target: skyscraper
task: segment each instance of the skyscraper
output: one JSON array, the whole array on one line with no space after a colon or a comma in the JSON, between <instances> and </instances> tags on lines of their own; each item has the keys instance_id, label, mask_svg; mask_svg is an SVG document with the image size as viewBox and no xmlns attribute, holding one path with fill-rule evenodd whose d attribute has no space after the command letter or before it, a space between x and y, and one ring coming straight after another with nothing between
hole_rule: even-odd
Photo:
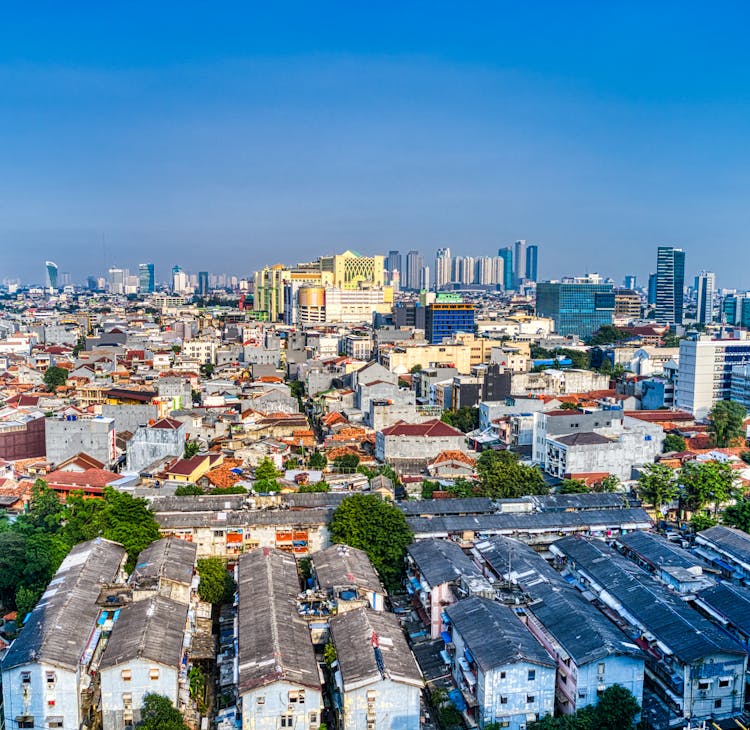
<instances>
[{"instance_id":1,"label":"skyscraper","mask_svg":"<svg viewBox=\"0 0 750 730\"><path fill-rule=\"evenodd\" d=\"M513 249L509 247L499 249L498 256L503 259L504 272L503 275L503 287L506 291L510 291L514 289Z\"/></svg>"},{"instance_id":2,"label":"skyscraper","mask_svg":"<svg viewBox=\"0 0 750 730\"><path fill-rule=\"evenodd\" d=\"M624 278L624 289L635 290L637 286L637 277L634 275L626 275Z\"/></svg>"},{"instance_id":3,"label":"skyscraper","mask_svg":"<svg viewBox=\"0 0 750 730\"><path fill-rule=\"evenodd\" d=\"M649 276L648 281L647 302L649 306L655 306L656 302L656 273L650 273Z\"/></svg>"},{"instance_id":4,"label":"skyscraper","mask_svg":"<svg viewBox=\"0 0 750 730\"><path fill-rule=\"evenodd\" d=\"M125 294L125 280L127 276L127 272L125 270L118 268L110 268L108 271L109 293L117 295Z\"/></svg>"},{"instance_id":5,"label":"skyscraper","mask_svg":"<svg viewBox=\"0 0 750 730\"><path fill-rule=\"evenodd\" d=\"M553 319L556 333L564 336L576 334L585 339L590 337L602 326L612 324L615 307L615 296L612 283L601 283L600 278L580 277L571 281L538 283L536 293L536 314Z\"/></svg>"},{"instance_id":6,"label":"skyscraper","mask_svg":"<svg viewBox=\"0 0 750 730\"><path fill-rule=\"evenodd\" d=\"M450 248L438 248L436 255L435 270L435 288L439 290L449 285L452 279L452 261Z\"/></svg>"},{"instance_id":7,"label":"skyscraper","mask_svg":"<svg viewBox=\"0 0 750 730\"><path fill-rule=\"evenodd\" d=\"M401 282L402 288L414 290L418 290L420 283L420 273L424 263L423 258L417 250L410 250L406 256L406 268L405 277Z\"/></svg>"},{"instance_id":8,"label":"skyscraper","mask_svg":"<svg viewBox=\"0 0 750 730\"><path fill-rule=\"evenodd\" d=\"M518 289L525 276L526 270L526 240L518 240L513 244L514 252L514 273L513 288Z\"/></svg>"},{"instance_id":9,"label":"skyscraper","mask_svg":"<svg viewBox=\"0 0 750 730\"><path fill-rule=\"evenodd\" d=\"M537 282L538 251L538 245L529 245L526 249L525 274L525 279L532 282Z\"/></svg>"},{"instance_id":10,"label":"skyscraper","mask_svg":"<svg viewBox=\"0 0 750 730\"><path fill-rule=\"evenodd\" d=\"M390 250L386 258L385 267L388 272L389 282L393 283L393 278L394 271L397 271L399 275L399 279L403 279L404 272L402 268L402 257L399 251L395 250Z\"/></svg>"},{"instance_id":11,"label":"skyscraper","mask_svg":"<svg viewBox=\"0 0 750 730\"><path fill-rule=\"evenodd\" d=\"M138 285L139 293L145 294L154 292L155 288L154 265L153 263L144 263L139 264Z\"/></svg>"},{"instance_id":12,"label":"skyscraper","mask_svg":"<svg viewBox=\"0 0 750 730\"><path fill-rule=\"evenodd\" d=\"M208 272L202 271L198 273L198 292L200 296L204 297L208 295L209 289L209 279Z\"/></svg>"},{"instance_id":13,"label":"skyscraper","mask_svg":"<svg viewBox=\"0 0 750 730\"><path fill-rule=\"evenodd\" d=\"M183 293L189 288L189 280L187 275L178 264L172 267L172 292L179 294Z\"/></svg>"},{"instance_id":14,"label":"skyscraper","mask_svg":"<svg viewBox=\"0 0 750 730\"><path fill-rule=\"evenodd\" d=\"M58 285L58 268L57 264L51 261L45 261L47 285L48 289L56 290Z\"/></svg>"},{"instance_id":15,"label":"skyscraper","mask_svg":"<svg viewBox=\"0 0 750 730\"><path fill-rule=\"evenodd\" d=\"M697 278L697 305L696 318L697 322L706 325L710 324L714 321L713 313L713 309L715 286L715 273L702 271Z\"/></svg>"},{"instance_id":16,"label":"skyscraper","mask_svg":"<svg viewBox=\"0 0 750 730\"><path fill-rule=\"evenodd\" d=\"M683 314L685 252L681 249L663 246L658 248L657 255L656 289L656 312L655 321L664 324L682 324Z\"/></svg>"},{"instance_id":17,"label":"skyscraper","mask_svg":"<svg viewBox=\"0 0 750 730\"><path fill-rule=\"evenodd\" d=\"M426 291L430 289L430 266L424 266L420 269L419 276L419 287L420 291Z\"/></svg>"}]
</instances>

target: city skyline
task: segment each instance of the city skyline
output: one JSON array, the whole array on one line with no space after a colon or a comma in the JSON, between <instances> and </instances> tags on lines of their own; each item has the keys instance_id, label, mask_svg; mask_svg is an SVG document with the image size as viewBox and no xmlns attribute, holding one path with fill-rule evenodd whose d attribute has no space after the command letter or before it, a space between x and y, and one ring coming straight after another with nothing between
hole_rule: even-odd
<instances>
[{"instance_id":1,"label":"city skyline","mask_svg":"<svg viewBox=\"0 0 750 730\"><path fill-rule=\"evenodd\" d=\"M168 3L148 10L134 6L119 16L103 8L42 7L34 13L6 10L0 32L0 73L4 89L0 131L6 144L0 167L5 182L0 230L0 277L38 278L38 260L52 259L69 272L152 259L160 271L176 262L193 271L217 268L248 274L265 263L269 248L301 260L306 250L431 251L449 245L456 255L488 255L522 237L545 245L538 279L595 270L619 279L632 272L645 282L656 246L675 246L690 251L691 271L712 270L724 286L748 289L744 201L749 165L745 137L747 69L742 32L749 11L740 4L709 18L698 4L681 4L679 13L664 8L628 7L628 14L593 6L578 14L550 2L538 9L486 5L460 16L439 5L428 16L414 8L365 10L342 6L324 11L294 5L293 22L266 8L217 6L210 15L178 11Z\"/></svg>"}]
</instances>

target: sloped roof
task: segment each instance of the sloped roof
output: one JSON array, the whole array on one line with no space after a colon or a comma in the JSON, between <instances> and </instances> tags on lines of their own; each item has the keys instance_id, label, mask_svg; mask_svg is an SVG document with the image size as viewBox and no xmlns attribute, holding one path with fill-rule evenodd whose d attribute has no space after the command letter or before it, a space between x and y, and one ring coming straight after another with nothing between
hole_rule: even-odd
<instances>
[{"instance_id":1,"label":"sloped roof","mask_svg":"<svg viewBox=\"0 0 750 730\"><path fill-rule=\"evenodd\" d=\"M419 424L412 424L402 421L398 422L392 426L382 429L382 433L387 436L426 437L464 436L462 432L437 419L432 419Z\"/></svg>"}]
</instances>

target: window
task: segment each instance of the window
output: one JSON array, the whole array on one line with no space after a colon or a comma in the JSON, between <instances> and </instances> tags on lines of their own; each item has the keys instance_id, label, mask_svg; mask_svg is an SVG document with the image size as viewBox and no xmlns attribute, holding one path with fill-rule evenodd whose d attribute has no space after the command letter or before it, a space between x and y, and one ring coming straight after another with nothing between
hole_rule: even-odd
<instances>
[{"instance_id":1,"label":"window","mask_svg":"<svg viewBox=\"0 0 750 730\"><path fill-rule=\"evenodd\" d=\"M27 671L23 671L20 675L22 685L23 684L30 684L31 682L31 672Z\"/></svg>"},{"instance_id":2,"label":"window","mask_svg":"<svg viewBox=\"0 0 750 730\"><path fill-rule=\"evenodd\" d=\"M121 677L123 681L131 681L132 677L132 671L129 669L123 669L121 672Z\"/></svg>"},{"instance_id":3,"label":"window","mask_svg":"<svg viewBox=\"0 0 750 730\"><path fill-rule=\"evenodd\" d=\"M506 673L505 671L501 671L500 673L500 677L501 679L505 679L506 677Z\"/></svg>"},{"instance_id":4,"label":"window","mask_svg":"<svg viewBox=\"0 0 750 730\"><path fill-rule=\"evenodd\" d=\"M701 690L708 690L711 684L707 681L699 681L698 684L698 689Z\"/></svg>"},{"instance_id":5,"label":"window","mask_svg":"<svg viewBox=\"0 0 750 730\"><path fill-rule=\"evenodd\" d=\"M54 685L56 681L56 675L54 671L47 671L46 674L46 681L48 685Z\"/></svg>"},{"instance_id":6,"label":"window","mask_svg":"<svg viewBox=\"0 0 750 730\"><path fill-rule=\"evenodd\" d=\"M290 691L288 695L289 703L299 703L301 704L305 702L305 690L300 690L296 691Z\"/></svg>"},{"instance_id":7,"label":"window","mask_svg":"<svg viewBox=\"0 0 750 730\"><path fill-rule=\"evenodd\" d=\"M292 728L294 725L294 714L287 714L280 717L280 728Z\"/></svg>"},{"instance_id":8,"label":"window","mask_svg":"<svg viewBox=\"0 0 750 730\"><path fill-rule=\"evenodd\" d=\"M159 669L157 668L151 668L149 672L149 676L151 680L158 680L159 678Z\"/></svg>"},{"instance_id":9,"label":"window","mask_svg":"<svg viewBox=\"0 0 750 730\"><path fill-rule=\"evenodd\" d=\"M309 713L309 722L310 726L316 726L318 723L318 719L317 712L313 712Z\"/></svg>"},{"instance_id":10,"label":"window","mask_svg":"<svg viewBox=\"0 0 750 730\"><path fill-rule=\"evenodd\" d=\"M508 702L508 697L506 696L501 696L500 699L500 704L507 704Z\"/></svg>"},{"instance_id":11,"label":"window","mask_svg":"<svg viewBox=\"0 0 750 730\"><path fill-rule=\"evenodd\" d=\"M535 669L534 671L533 669L528 671L528 681L534 681L535 679Z\"/></svg>"},{"instance_id":12,"label":"window","mask_svg":"<svg viewBox=\"0 0 750 730\"><path fill-rule=\"evenodd\" d=\"M122 700L124 708L128 709L132 708L132 693L125 693L123 694L122 695Z\"/></svg>"},{"instance_id":13,"label":"window","mask_svg":"<svg viewBox=\"0 0 750 730\"><path fill-rule=\"evenodd\" d=\"M377 692L370 689L367 693L367 702L370 703L375 701L377 696Z\"/></svg>"},{"instance_id":14,"label":"window","mask_svg":"<svg viewBox=\"0 0 750 730\"><path fill-rule=\"evenodd\" d=\"M35 728L33 717L23 717L17 719L17 724L18 728Z\"/></svg>"},{"instance_id":15,"label":"window","mask_svg":"<svg viewBox=\"0 0 750 730\"><path fill-rule=\"evenodd\" d=\"M719 687L724 688L729 687L731 683L729 679L720 679L719 682Z\"/></svg>"},{"instance_id":16,"label":"window","mask_svg":"<svg viewBox=\"0 0 750 730\"><path fill-rule=\"evenodd\" d=\"M59 718L52 718L48 720L47 727L50 728L63 728L63 720Z\"/></svg>"},{"instance_id":17,"label":"window","mask_svg":"<svg viewBox=\"0 0 750 730\"><path fill-rule=\"evenodd\" d=\"M722 700L721 698L714 700L714 708L717 709L721 708L722 704Z\"/></svg>"},{"instance_id":18,"label":"window","mask_svg":"<svg viewBox=\"0 0 750 730\"><path fill-rule=\"evenodd\" d=\"M533 704L535 701L535 696L533 695L527 695L526 698L526 703L529 704Z\"/></svg>"},{"instance_id":19,"label":"window","mask_svg":"<svg viewBox=\"0 0 750 730\"><path fill-rule=\"evenodd\" d=\"M258 697L257 698L257 704L260 705L264 705L265 703L265 696L260 696Z\"/></svg>"},{"instance_id":20,"label":"window","mask_svg":"<svg viewBox=\"0 0 750 730\"><path fill-rule=\"evenodd\" d=\"M605 662L604 664L603 662L598 664L597 671L600 676L605 674Z\"/></svg>"}]
</instances>

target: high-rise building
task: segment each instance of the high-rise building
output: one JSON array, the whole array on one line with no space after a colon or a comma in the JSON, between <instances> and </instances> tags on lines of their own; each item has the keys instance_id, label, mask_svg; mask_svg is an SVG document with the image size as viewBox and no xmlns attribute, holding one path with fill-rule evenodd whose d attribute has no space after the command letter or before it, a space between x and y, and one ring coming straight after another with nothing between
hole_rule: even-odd
<instances>
[{"instance_id":1,"label":"high-rise building","mask_svg":"<svg viewBox=\"0 0 750 730\"><path fill-rule=\"evenodd\" d=\"M732 368L750 363L750 341L745 339L724 339L716 340L707 335L701 335L688 339L680 340L679 371L675 392L675 405L677 409L689 411L698 419L705 418L717 401L730 399L731 391Z\"/></svg>"},{"instance_id":2,"label":"high-rise building","mask_svg":"<svg viewBox=\"0 0 750 730\"><path fill-rule=\"evenodd\" d=\"M648 279L647 302L649 306L656 306L656 289L657 277L655 273L650 273Z\"/></svg>"},{"instance_id":3,"label":"high-rise building","mask_svg":"<svg viewBox=\"0 0 750 730\"><path fill-rule=\"evenodd\" d=\"M189 279L186 273L181 268L178 264L172 267L172 290L174 293L181 294L186 292L189 287Z\"/></svg>"},{"instance_id":4,"label":"high-rise building","mask_svg":"<svg viewBox=\"0 0 750 730\"><path fill-rule=\"evenodd\" d=\"M430 289L430 266L424 266L420 269L419 280L419 291L426 291Z\"/></svg>"},{"instance_id":5,"label":"high-rise building","mask_svg":"<svg viewBox=\"0 0 750 730\"><path fill-rule=\"evenodd\" d=\"M155 289L154 263L143 263L139 264L138 285L139 293L144 294L153 293Z\"/></svg>"},{"instance_id":6,"label":"high-rise building","mask_svg":"<svg viewBox=\"0 0 750 730\"><path fill-rule=\"evenodd\" d=\"M696 288L697 300L696 318L697 322L706 325L712 324L714 320L713 312L714 308L715 278L715 273L703 271L698 275Z\"/></svg>"},{"instance_id":7,"label":"high-rise building","mask_svg":"<svg viewBox=\"0 0 750 730\"><path fill-rule=\"evenodd\" d=\"M538 257L538 245L530 245L526 247L525 274L526 281L537 282Z\"/></svg>"},{"instance_id":8,"label":"high-rise building","mask_svg":"<svg viewBox=\"0 0 750 730\"><path fill-rule=\"evenodd\" d=\"M377 255L370 257L361 255L355 252L347 250L341 254L330 256L320 257L319 264L320 273L332 273L333 286L341 289L359 289L365 287L383 287L385 283L385 256Z\"/></svg>"},{"instance_id":9,"label":"high-rise building","mask_svg":"<svg viewBox=\"0 0 750 730\"><path fill-rule=\"evenodd\" d=\"M637 277L634 275L626 275L624 279L624 288L630 290L635 290L637 287Z\"/></svg>"},{"instance_id":10,"label":"high-rise building","mask_svg":"<svg viewBox=\"0 0 750 730\"><path fill-rule=\"evenodd\" d=\"M98 287L97 277L89 276L87 278L87 288L91 291L96 291Z\"/></svg>"},{"instance_id":11,"label":"high-rise building","mask_svg":"<svg viewBox=\"0 0 750 730\"><path fill-rule=\"evenodd\" d=\"M656 289L656 312L655 321L664 324L682 324L683 315L685 253L682 249L664 246L658 247L657 256Z\"/></svg>"},{"instance_id":12,"label":"high-rise building","mask_svg":"<svg viewBox=\"0 0 750 730\"><path fill-rule=\"evenodd\" d=\"M400 279L404 273L402 267L402 256L398 250L390 250L386 259L385 266L389 276L389 280L392 284L393 279L393 275L396 270L399 274Z\"/></svg>"},{"instance_id":13,"label":"high-rise building","mask_svg":"<svg viewBox=\"0 0 750 730\"><path fill-rule=\"evenodd\" d=\"M728 295L722 301L722 321L727 324L740 326L746 328L750 328L750 293L741 294L737 293Z\"/></svg>"},{"instance_id":14,"label":"high-rise building","mask_svg":"<svg viewBox=\"0 0 750 730\"><path fill-rule=\"evenodd\" d=\"M198 292L200 296L204 297L208 295L209 289L209 277L208 272L202 271L198 273Z\"/></svg>"},{"instance_id":15,"label":"high-rise building","mask_svg":"<svg viewBox=\"0 0 750 730\"><path fill-rule=\"evenodd\" d=\"M602 326L612 324L615 307L615 296L612 283L599 283L598 278L580 277L568 282L543 282L538 284L536 290L536 314L553 319L556 333L564 336L577 335L584 339L590 337Z\"/></svg>"},{"instance_id":16,"label":"high-rise building","mask_svg":"<svg viewBox=\"0 0 750 730\"><path fill-rule=\"evenodd\" d=\"M498 256L503 259L504 268L503 281L503 287L506 291L510 291L514 289L513 251L511 247L500 248L498 252Z\"/></svg>"},{"instance_id":17,"label":"high-rise building","mask_svg":"<svg viewBox=\"0 0 750 730\"><path fill-rule=\"evenodd\" d=\"M45 261L46 275L46 279L47 287L52 290L56 290L58 286L58 268L57 264L51 261Z\"/></svg>"},{"instance_id":18,"label":"high-rise building","mask_svg":"<svg viewBox=\"0 0 750 730\"><path fill-rule=\"evenodd\" d=\"M513 285L515 289L518 289L525 276L526 270L526 240L518 240L513 244L514 264L514 276Z\"/></svg>"},{"instance_id":19,"label":"high-rise building","mask_svg":"<svg viewBox=\"0 0 750 730\"><path fill-rule=\"evenodd\" d=\"M125 281L128 274L126 270L118 268L110 268L108 271L108 283L109 293L117 295L125 294Z\"/></svg>"},{"instance_id":20,"label":"high-rise building","mask_svg":"<svg viewBox=\"0 0 750 730\"><path fill-rule=\"evenodd\" d=\"M402 288L414 290L418 290L420 281L420 273L424 263L423 258L417 250L410 250L406 256L406 264L405 279L402 279L401 284Z\"/></svg>"},{"instance_id":21,"label":"high-rise building","mask_svg":"<svg viewBox=\"0 0 750 730\"><path fill-rule=\"evenodd\" d=\"M450 284L452 280L452 261L450 248L438 248L436 255L435 270L435 287L437 291L444 288Z\"/></svg>"},{"instance_id":22,"label":"high-rise building","mask_svg":"<svg viewBox=\"0 0 750 730\"><path fill-rule=\"evenodd\" d=\"M436 302L427 306L425 312L425 338L432 344L441 344L445 338L450 338L460 332L474 333L474 319L475 309L473 304L458 302Z\"/></svg>"}]
</instances>

